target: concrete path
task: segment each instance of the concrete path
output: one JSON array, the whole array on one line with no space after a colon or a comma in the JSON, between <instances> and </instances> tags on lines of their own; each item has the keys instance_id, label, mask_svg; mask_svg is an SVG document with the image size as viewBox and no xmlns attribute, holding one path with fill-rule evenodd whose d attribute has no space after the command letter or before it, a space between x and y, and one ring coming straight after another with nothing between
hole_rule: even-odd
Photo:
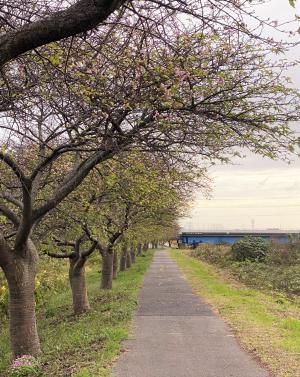
<instances>
[{"instance_id":1,"label":"concrete path","mask_svg":"<svg viewBox=\"0 0 300 377\"><path fill-rule=\"evenodd\" d=\"M268 373L261 368L251 356L241 349L230 330L223 321L210 310L192 290L183 277L179 269L166 252L160 251L155 254L154 259L145 279L140 297L139 306L134 321L134 337L123 344L124 351L113 367L113 376L122 377L269 377Z\"/></svg>"}]
</instances>

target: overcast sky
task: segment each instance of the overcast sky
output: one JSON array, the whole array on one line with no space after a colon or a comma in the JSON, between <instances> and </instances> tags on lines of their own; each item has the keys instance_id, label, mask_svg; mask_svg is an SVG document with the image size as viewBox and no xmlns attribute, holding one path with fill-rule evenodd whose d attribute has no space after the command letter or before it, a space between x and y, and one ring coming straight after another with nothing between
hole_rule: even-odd
<instances>
[{"instance_id":1,"label":"overcast sky","mask_svg":"<svg viewBox=\"0 0 300 377\"><path fill-rule=\"evenodd\" d=\"M242 229L265 229L269 228L300 229L300 163L299 159L288 165L282 162L271 161L251 154L247 159L237 160L235 166L220 166L210 170L210 174L213 179L213 188L211 200L206 200L199 192L195 196L195 200L192 205L189 217L182 219L181 224L184 230L191 230ZM259 16L267 17L283 22L292 19L295 13L300 14L300 0L298 0L298 7L296 11L290 7L287 0L271 0L268 4L258 7ZM300 89L300 66L290 72L294 85ZM291 59L300 59L300 47L296 47L290 54ZM300 133L300 125L294 125L295 130Z\"/></svg>"}]
</instances>

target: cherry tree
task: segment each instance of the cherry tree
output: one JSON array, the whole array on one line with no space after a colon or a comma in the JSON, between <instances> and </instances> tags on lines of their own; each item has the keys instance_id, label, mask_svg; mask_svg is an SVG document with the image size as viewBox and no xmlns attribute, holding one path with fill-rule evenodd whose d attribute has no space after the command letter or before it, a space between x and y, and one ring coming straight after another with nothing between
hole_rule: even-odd
<instances>
[{"instance_id":1,"label":"cherry tree","mask_svg":"<svg viewBox=\"0 0 300 377\"><path fill-rule=\"evenodd\" d=\"M247 147L256 153L273 158L284 156L295 148L296 139L287 123L299 119L299 94L287 87L281 73L284 68L284 62L272 63L266 59L267 47L236 34L190 29L171 34L166 33L164 42L161 34L156 38L154 25L151 37L143 30L114 25L114 32L88 35L73 42L73 48L66 50L64 41L39 48L39 53L23 56L5 67L4 84L5 111L1 113L0 185L1 201L0 265L7 279L10 292L10 333L14 355L38 353L40 349L36 327L34 293L34 280L39 257L32 240L37 226L84 181L92 170L124 151L139 150L158 153L168 158L186 159L196 157L207 164L217 161L226 161L242 147Z\"/></svg>"}]
</instances>

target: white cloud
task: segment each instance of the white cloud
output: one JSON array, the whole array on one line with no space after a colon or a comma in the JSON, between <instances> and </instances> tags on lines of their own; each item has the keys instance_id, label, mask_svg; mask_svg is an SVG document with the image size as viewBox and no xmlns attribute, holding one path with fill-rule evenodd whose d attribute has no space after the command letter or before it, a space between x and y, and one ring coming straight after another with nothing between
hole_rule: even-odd
<instances>
[{"instance_id":1,"label":"white cloud","mask_svg":"<svg viewBox=\"0 0 300 377\"><path fill-rule=\"evenodd\" d=\"M241 228L251 228L254 219L256 229L271 228L300 229L300 167L296 165L286 166L277 166L275 161L272 167L256 169L247 159L242 166L232 166L228 171L228 167L215 169L213 173L214 179L214 184L212 198L208 200L197 194L191 210L191 217L183 220L182 224L184 228L192 230L201 229L209 229L222 228L226 229ZM259 163L259 158L254 162Z\"/></svg>"}]
</instances>

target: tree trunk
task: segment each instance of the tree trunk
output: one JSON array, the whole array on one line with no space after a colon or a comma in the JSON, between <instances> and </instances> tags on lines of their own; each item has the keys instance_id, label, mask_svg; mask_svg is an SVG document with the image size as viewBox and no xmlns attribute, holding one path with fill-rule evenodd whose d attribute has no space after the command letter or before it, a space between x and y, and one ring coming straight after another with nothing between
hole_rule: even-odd
<instances>
[{"instance_id":1,"label":"tree trunk","mask_svg":"<svg viewBox=\"0 0 300 377\"><path fill-rule=\"evenodd\" d=\"M126 269L126 262L127 252L127 248L124 246L122 250L121 258L120 263L120 271L125 271Z\"/></svg>"},{"instance_id":2,"label":"tree trunk","mask_svg":"<svg viewBox=\"0 0 300 377\"><path fill-rule=\"evenodd\" d=\"M36 356L41 352L39 339L37 330L35 308L35 282L36 270L38 259L38 255L32 242L28 241L24 251L22 251L22 255L10 250L8 246L3 239L0 242L0 255L3 254L0 263L7 279L9 290L9 319L10 341L14 358L26 354Z\"/></svg>"},{"instance_id":3,"label":"tree trunk","mask_svg":"<svg viewBox=\"0 0 300 377\"><path fill-rule=\"evenodd\" d=\"M143 248L144 251L147 251L148 249L148 243L144 243Z\"/></svg>"},{"instance_id":4,"label":"tree trunk","mask_svg":"<svg viewBox=\"0 0 300 377\"><path fill-rule=\"evenodd\" d=\"M128 250L127 249L126 256L126 268L130 268L132 264L131 255L130 251Z\"/></svg>"},{"instance_id":5,"label":"tree trunk","mask_svg":"<svg viewBox=\"0 0 300 377\"><path fill-rule=\"evenodd\" d=\"M112 251L108 252L107 250L102 256L102 268L101 287L103 289L112 289L113 271L113 253Z\"/></svg>"},{"instance_id":6,"label":"tree trunk","mask_svg":"<svg viewBox=\"0 0 300 377\"><path fill-rule=\"evenodd\" d=\"M133 264L134 264L136 260L135 249L132 245L130 252L132 265Z\"/></svg>"},{"instance_id":7,"label":"tree trunk","mask_svg":"<svg viewBox=\"0 0 300 377\"><path fill-rule=\"evenodd\" d=\"M142 252L142 245L143 244L139 243L137 249L137 256L140 256Z\"/></svg>"},{"instance_id":8,"label":"tree trunk","mask_svg":"<svg viewBox=\"0 0 300 377\"><path fill-rule=\"evenodd\" d=\"M116 250L114 250L113 255L113 279L116 279L117 278L118 270L118 254Z\"/></svg>"},{"instance_id":9,"label":"tree trunk","mask_svg":"<svg viewBox=\"0 0 300 377\"><path fill-rule=\"evenodd\" d=\"M69 261L70 265L69 266L69 279L72 293L74 314L78 315L86 312L90 310L90 306L87 292L85 276L85 259L81 257L79 258L70 258Z\"/></svg>"}]
</instances>

